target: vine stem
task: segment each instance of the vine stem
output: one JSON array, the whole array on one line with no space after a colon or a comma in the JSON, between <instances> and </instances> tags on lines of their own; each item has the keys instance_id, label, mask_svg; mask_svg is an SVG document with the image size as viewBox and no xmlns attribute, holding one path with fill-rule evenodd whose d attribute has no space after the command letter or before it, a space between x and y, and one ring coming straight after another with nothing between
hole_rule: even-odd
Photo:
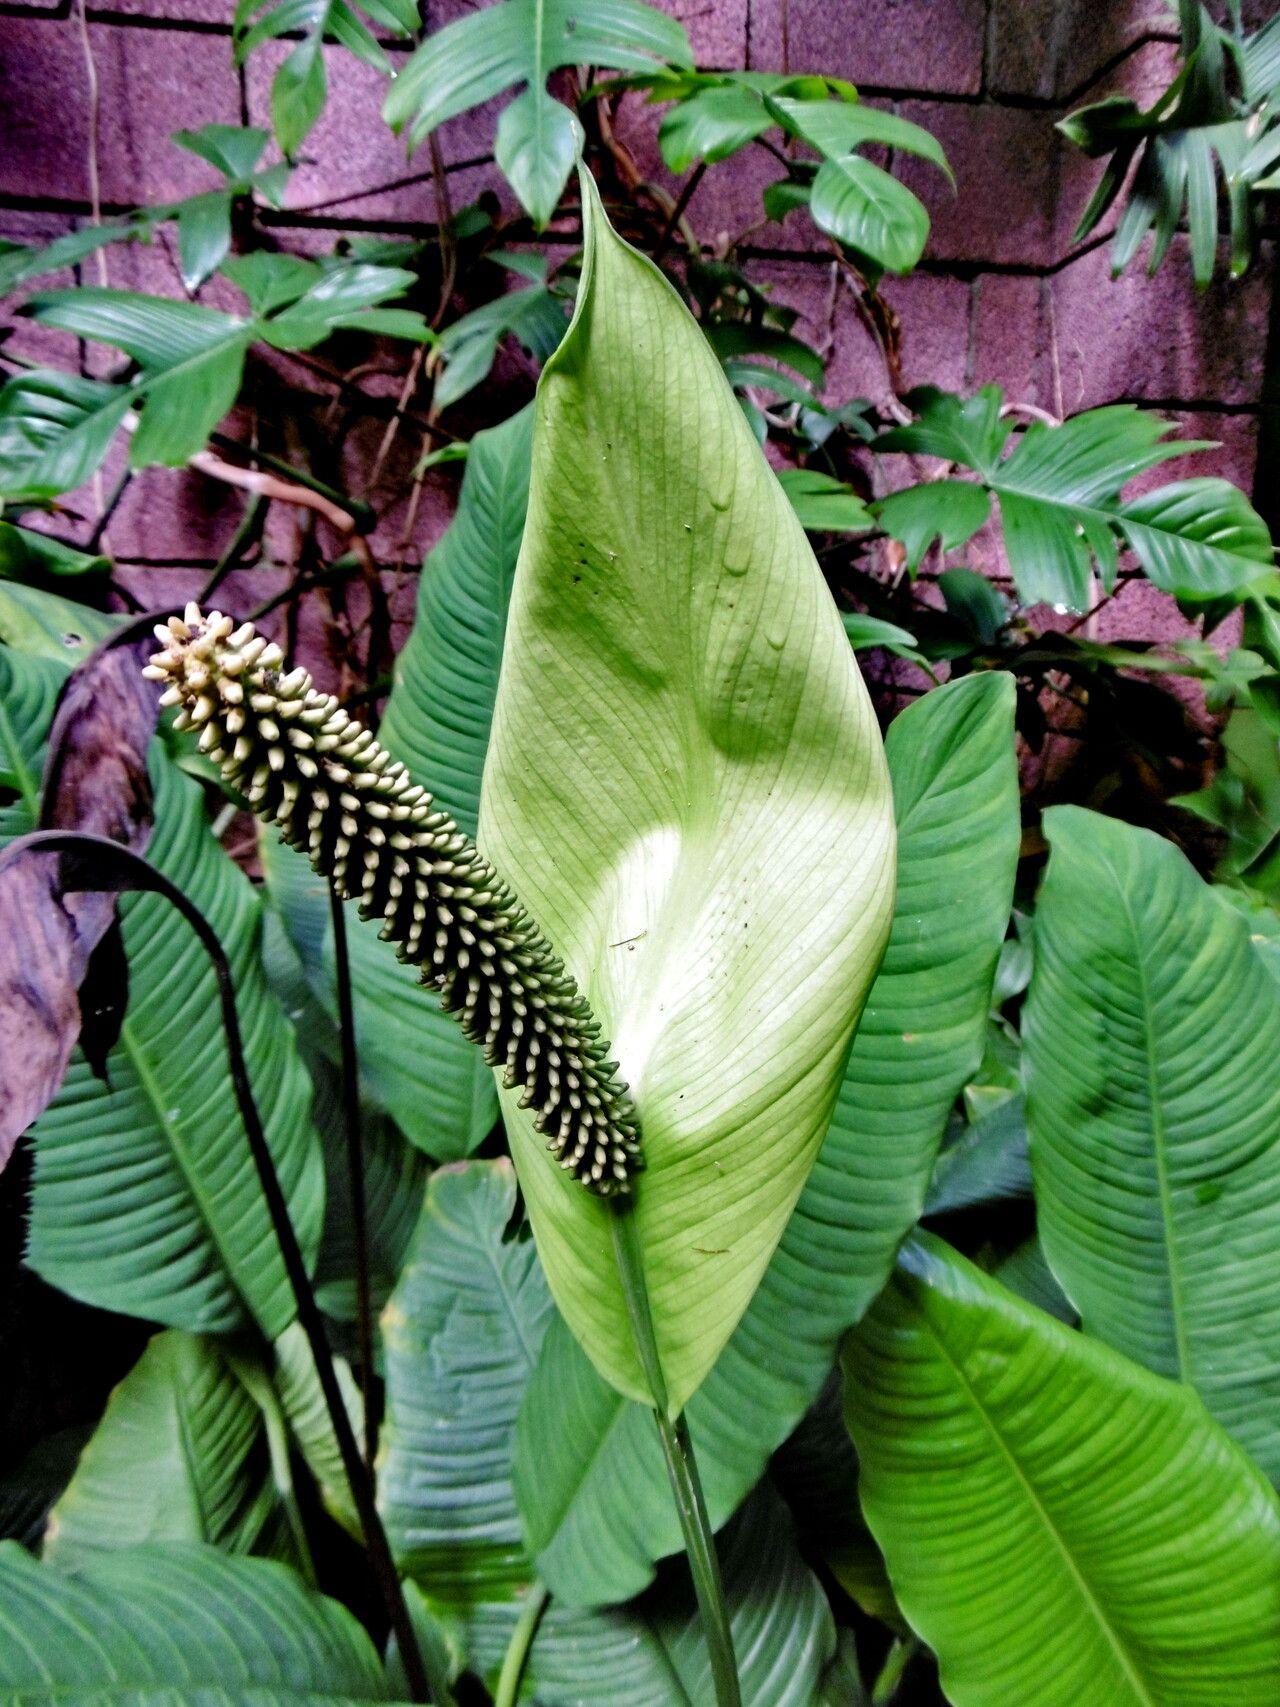
<instances>
[{"instance_id":1,"label":"vine stem","mask_svg":"<svg viewBox=\"0 0 1280 1707\"><path fill-rule=\"evenodd\" d=\"M374 1409L373 1313L371 1291L365 1159L359 1095L359 1076L349 952L342 897L331 879L328 883L334 946L339 1019L343 1110L356 1274L358 1364L363 1404L365 1465L371 1477L377 1448Z\"/></svg>"},{"instance_id":2,"label":"vine stem","mask_svg":"<svg viewBox=\"0 0 1280 1707\"><path fill-rule=\"evenodd\" d=\"M683 1413L673 1420L658 1349L631 1198L622 1197L609 1200L614 1251L636 1348L653 1402L654 1414L679 1521L709 1653L717 1707L741 1707L740 1686L719 1564L688 1428Z\"/></svg>"},{"instance_id":3,"label":"vine stem","mask_svg":"<svg viewBox=\"0 0 1280 1707\"><path fill-rule=\"evenodd\" d=\"M146 860L118 842L97 835L52 830L34 832L9 844L0 862L5 866L25 853L63 854L62 885L64 892L150 891L169 901L188 923L207 953L215 974L231 1078L248 1145L278 1243L300 1324L307 1340L364 1537L369 1564L383 1596L413 1702L428 1703L431 1698L421 1653L367 1471L339 1387L323 1323L252 1090L237 1015L234 983L227 957L211 925L180 888Z\"/></svg>"},{"instance_id":4,"label":"vine stem","mask_svg":"<svg viewBox=\"0 0 1280 1707\"><path fill-rule=\"evenodd\" d=\"M532 1585L511 1636L504 1658L494 1698L494 1707L514 1707L518 1700L519 1688L536 1630L549 1598L549 1590L540 1580Z\"/></svg>"}]
</instances>

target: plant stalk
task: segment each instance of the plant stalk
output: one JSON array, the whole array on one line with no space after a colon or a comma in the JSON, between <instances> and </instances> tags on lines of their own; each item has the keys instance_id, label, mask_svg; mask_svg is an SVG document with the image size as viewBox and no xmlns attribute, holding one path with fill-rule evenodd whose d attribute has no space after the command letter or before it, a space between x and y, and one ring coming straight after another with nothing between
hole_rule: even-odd
<instances>
[{"instance_id":1,"label":"plant stalk","mask_svg":"<svg viewBox=\"0 0 1280 1707\"><path fill-rule=\"evenodd\" d=\"M359 1094L359 1079L349 952L342 898L331 878L328 883L334 943L336 980L339 1014L343 1113L356 1272L358 1376L363 1397L364 1459L371 1477L376 1453L376 1428L374 1394L373 1310L372 1306L364 1145Z\"/></svg>"},{"instance_id":2,"label":"plant stalk","mask_svg":"<svg viewBox=\"0 0 1280 1707\"><path fill-rule=\"evenodd\" d=\"M6 853L10 860L19 852L64 854L63 887L67 892L140 890L160 895L174 905L196 934L214 968L232 1081L249 1148L278 1241L285 1271L311 1353L365 1540L367 1556L383 1596L413 1702L429 1703L430 1695L421 1654L385 1532L376 1506L372 1481L366 1469L339 1388L323 1324L249 1080L229 963L213 928L185 894L163 874L125 846L102 836L41 830L12 843Z\"/></svg>"},{"instance_id":3,"label":"plant stalk","mask_svg":"<svg viewBox=\"0 0 1280 1707\"><path fill-rule=\"evenodd\" d=\"M688 1429L683 1414L672 1420L657 1344L634 1217L633 1199L610 1199L613 1244L627 1310L637 1350L654 1405L654 1414L686 1551L710 1659L717 1707L741 1707L741 1692L719 1564Z\"/></svg>"},{"instance_id":4,"label":"plant stalk","mask_svg":"<svg viewBox=\"0 0 1280 1707\"><path fill-rule=\"evenodd\" d=\"M527 1598L515 1625L505 1654L494 1699L494 1707L516 1707L520 1684L537 1628L549 1598L549 1590L540 1580L530 1586Z\"/></svg>"}]
</instances>

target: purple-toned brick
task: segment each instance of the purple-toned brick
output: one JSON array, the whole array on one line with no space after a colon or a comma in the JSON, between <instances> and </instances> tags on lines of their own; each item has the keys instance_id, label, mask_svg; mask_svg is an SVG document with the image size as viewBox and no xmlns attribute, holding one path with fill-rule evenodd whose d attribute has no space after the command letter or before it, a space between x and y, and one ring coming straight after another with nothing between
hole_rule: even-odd
<instances>
[{"instance_id":1,"label":"purple-toned brick","mask_svg":"<svg viewBox=\"0 0 1280 1707\"><path fill-rule=\"evenodd\" d=\"M238 88L225 39L159 30L140 31L92 24L90 38L99 84L98 162L103 204L123 207L184 196L210 185L210 168L168 141L172 130L214 122L239 122ZM0 20L5 49L0 61L0 195L87 206L90 198L87 71L78 30L71 21L36 22L10 18Z\"/></svg>"},{"instance_id":2,"label":"purple-toned brick","mask_svg":"<svg viewBox=\"0 0 1280 1707\"><path fill-rule=\"evenodd\" d=\"M1257 399L1261 384L1269 297L1270 249L1266 246L1257 266L1245 280L1231 281L1219 276L1202 295L1194 291L1185 239L1177 237L1163 266L1153 278L1134 268L1112 280L1106 248L1090 250L1054 276L1051 286L1057 351L1065 406L1068 413L1117 398L1248 403Z\"/></svg>"},{"instance_id":3,"label":"purple-toned brick","mask_svg":"<svg viewBox=\"0 0 1280 1707\"><path fill-rule=\"evenodd\" d=\"M940 171L930 163L902 152L896 159L894 171L921 198L932 217L927 253L934 261L968 261L1045 265L1055 259L1053 230L1058 152L1063 145L1043 112L984 103L928 102L909 100L899 104L900 115L930 131L942 144L956 178L955 192Z\"/></svg>"},{"instance_id":4,"label":"purple-toned brick","mask_svg":"<svg viewBox=\"0 0 1280 1707\"><path fill-rule=\"evenodd\" d=\"M751 10L748 0L656 0L658 8L683 23L689 36L695 62L699 66L720 69L740 69L746 65L748 48L748 21Z\"/></svg>"},{"instance_id":5,"label":"purple-toned brick","mask_svg":"<svg viewBox=\"0 0 1280 1707\"><path fill-rule=\"evenodd\" d=\"M1088 85L1119 55L1149 34L1176 34L1175 22L1164 0L1109 0L1105 5L1093 0L993 0L989 35L988 85L996 95L1026 96L1046 100L1083 97Z\"/></svg>"},{"instance_id":6,"label":"purple-toned brick","mask_svg":"<svg viewBox=\"0 0 1280 1707\"><path fill-rule=\"evenodd\" d=\"M847 0L805 0L805 4L756 4L750 13L750 67L765 71L819 72L839 76L868 87L936 93L976 94L981 86L985 0L948 0L945 19L937 0L866 0L854 8Z\"/></svg>"},{"instance_id":7,"label":"purple-toned brick","mask_svg":"<svg viewBox=\"0 0 1280 1707\"><path fill-rule=\"evenodd\" d=\"M1007 399L1032 403L1056 412L1053 378L1047 355L1045 315L1046 282L1038 277L986 273L973 281L971 297L971 338L967 380L969 390L991 382L1001 385Z\"/></svg>"}]
</instances>

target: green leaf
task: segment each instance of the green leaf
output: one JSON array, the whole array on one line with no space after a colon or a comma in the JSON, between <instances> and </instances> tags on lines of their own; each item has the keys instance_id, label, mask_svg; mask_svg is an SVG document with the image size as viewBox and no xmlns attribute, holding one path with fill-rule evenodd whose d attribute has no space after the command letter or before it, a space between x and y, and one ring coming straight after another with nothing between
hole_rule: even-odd
<instances>
[{"instance_id":1,"label":"green leaf","mask_svg":"<svg viewBox=\"0 0 1280 1707\"><path fill-rule=\"evenodd\" d=\"M38 1563L13 1543L0 1546L0 1673L14 1707L53 1707L60 1702L90 1704L127 1700L137 1707L323 1707L324 1703L356 1704L391 1700L391 1692L369 1638L345 1607L306 1590L285 1567L263 1561L227 1558L207 1546L154 1545L106 1555L72 1575Z\"/></svg>"},{"instance_id":2,"label":"green leaf","mask_svg":"<svg viewBox=\"0 0 1280 1707\"><path fill-rule=\"evenodd\" d=\"M220 266L231 248L233 190L212 190L182 203L177 219L179 259L182 282L186 290L195 290Z\"/></svg>"},{"instance_id":3,"label":"green leaf","mask_svg":"<svg viewBox=\"0 0 1280 1707\"><path fill-rule=\"evenodd\" d=\"M714 355L668 282L609 229L590 178L582 175L587 251L574 322L538 387L529 514L515 584L481 808L481 841L555 942L601 1019L641 1110L646 1161L635 1210L671 1405L679 1408L699 1385L747 1305L814 1161L838 1089L841 1063L890 923L892 822L879 735L840 622L799 523L753 439ZM541 1255L556 1302L606 1377L634 1398L646 1396L611 1250L609 1211L555 1165L512 1095L503 1109Z\"/></svg>"},{"instance_id":4,"label":"green leaf","mask_svg":"<svg viewBox=\"0 0 1280 1707\"><path fill-rule=\"evenodd\" d=\"M71 1569L103 1552L155 1542L207 1542L230 1554L253 1551L271 1515L275 1501L260 1411L212 1339L170 1331L155 1336L132 1371L115 1390L68 1487L53 1509L42 1549L45 1560Z\"/></svg>"},{"instance_id":5,"label":"green leaf","mask_svg":"<svg viewBox=\"0 0 1280 1707\"><path fill-rule=\"evenodd\" d=\"M1172 423L1125 403L1083 412L1056 427L1033 422L1000 458L1012 426L1000 420L1001 392L989 386L967 403L930 389L912 395L921 420L881 435L875 448L940 456L975 470L987 492L998 498L1008 559L1022 601L1083 610L1089 601L1090 577L1096 568L1105 589L1113 587L1120 544L1129 545L1153 583L1181 598L1202 599L1243 592L1273 565L1267 528L1242 494L1223 480L1199 479L1177 482L1125 501L1120 495L1126 482L1171 458L1208 447L1202 442L1166 441ZM928 483L895 495L878 506L882 525L905 541L916 561L936 532L957 545L980 524L979 497L965 482ZM944 485L942 517L936 519L934 492Z\"/></svg>"},{"instance_id":6,"label":"green leaf","mask_svg":"<svg viewBox=\"0 0 1280 1707\"><path fill-rule=\"evenodd\" d=\"M436 29L417 49L395 78L383 107L384 118L396 131L407 130L411 149L442 124L520 84L514 120L509 106L499 122L496 155L526 209L542 225L554 210L573 158L570 148L572 114L556 115L545 87L549 75L561 67L588 64L625 71L652 71L657 60L690 65L690 48L683 26L640 0L595 0L586 8L576 0L502 0Z\"/></svg>"},{"instance_id":7,"label":"green leaf","mask_svg":"<svg viewBox=\"0 0 1280 1707\"><path fill-rule=\"evenodd\" d=\"M890 943L848 1061L835 1110L818 1162L747 1313L687 1412L713 1520L723 1522L823 1386L840 1335L869 1306L890 1271L897 1244L920 1215L933 1162L953 1101L981 1060L995 965L1009 915L1019 834L1011 677L974 675L923 697L892 724L886 745L899 827L899 885ZM654 1560L680 1545L650 1416L606 1388L558 1320L548 1332L516 1433L516 1490L539 1569L556 1591L580 1602L623 1598L645 1586Z\"/></svg>"},{"instance_id":8,"label":"green leaf","mask_svg":"<svg viewBox=\"0 0 1280 1707\"><path fill-rule=\"evenodd\" d=\"M917 645L916 637L896 624L858 612L842 612L842 621L849 641L855 651L882 647L901 656L915 656Z\"/></svg>"},{"instance_id":9,"label":"green leaf","mask_svg":"<svg viewBox=\"0 0 1280 1707\"><path fill-rule=\"evenodd\" d=\"M141 377L126 391L127 407L141 401L144 414L130 446L131 461L137 467L152 462L179 467L204 445L210 432L231 409L239 390L245 353L254 334L248 321L198 305L99 287L82 286L75 290L44 293L31 299L30 310L41 323L120 348L140 365ZM119 404L112 431L124 414Z\"/></svg>"},{"instance_id":10,"label":"green leaf","mask_svg":"<svg viewBox=\"0 0 1280 1707\"><path fill-rule=\"evenodd\" d=\"M582 129L574 114L559 101L552 98L540 84L527 86L504 110L499 119L495 137L494 158L524 206L528 209L538 230L543 230L552 217L581 148Z\"/></svg>"},{"instance_id":11,"label":"green leaf","mask_svg":"<svg viewBox=\"0 0 1280 1707\"><path fill-rule=\"evenodd\" d=\"M36 369L14 375L0 389L0 499L9 504L38 503L84 484L102 463L111 442L129 408L129 394L124 388L50 370Z\"/></svg>"},{"instance_id":12,"label":"green leaf","mask_svg":"<svg viewBox=\"0 0 1280 1707\"><path fill-rule=\"evenodd\" d=\"M1280 1144L1274 1113L1280 1104L1280 995L1250 943L1247 920L1204 883L1174 845L1149 832L1074 808L1056 808L1045 816L1052 855L1036 915L1035 968L1025 1016L1028 1107L1041 1236L1049 1262L1090 1331L1146 1366L1193 1385L1215 1416L1272 1478L1280 1476Z\"/></svg>"},{"instance_id":13,"label":"green leaf","mask_svg":"<svg viewBox=\"0 0 1280 1707\"><path fill-rule=\"evenodd\" d=\"M582 1611L552 1600L537 1628L520 1696L538 1707L581 1707L582 1702L607 1702L609 1707L709 1707L714 1695L701 1620L694 1608L686 1571L677 1566L651 1594L632 1606L596 1612ZM766 1483L725 1531L718 1544L744 1707L821 1707L824 1677L835 1652L835 1633L823 1589L799 1556L789 1520L776 1494ZM509 1600L478 1607L464 1626L472 1664L492 1685L522 1606Z\"/></svg>"},{"instance_id":14,"label":"green leaf","mask_svg":"<svg viewBox=\"0 0 1280 1707\"><path fill-rule=\"evenodd\" d=\"M867 506L850 485L820 471L804 469L784 469L779 472L778 478L802 525L810 531L855 533L870 531L874 524Z\"/></svg>"},{"instance_id":15,"label":"green leaf","mask_svg":"<svg viewBox=\"0 0 1280 1707\"><path fill-rule=\"evenodd\" d=\"M443 802L467 834L475 835L485 754L487 750L506 627L507 609L527 510L533 411L529 406L498 427L477 433L472 439L455 518L439 543L428 556L420 581L415 626L396 661L394 684L386 706L379 737L408 766L414 778Z\"/></svg>"},{"instance_id":16,"label":"green leaf","mask_svg":"<svg viewBox=\"0 0 1280 1707\"><path fill-rule=\"evenodd\" d=\"M35 1180L28 1261L47 1281L93 1304L196 1332L223 1332L256 1321L270 1338L282 1332L295 1311L274 1234L234 1106L212 969L187 923L160 897L140 896L122 902L125 945L130 965L129 1004L119 1043L108 1058L108 1084L96 1079L78 1052L53 1103L37 1123ZM300 1241L313 1254L322 1214L322 1168L309 1113L310 1088L283 1014L267 991L257 954L262 903L208 832L199 788L152 749L157 822L147 857L185 891L214 927L232 964L250 1077Z\"/></svg>"},{"instance_id":17,"label":"green leaf","mask_svg":"<svg viewBox=\"0 0 1280 1707\"><path fill-rule=\"evenodd\" d=\"M0 581L0 641L20 652L56 661L64 669L80 661L94 645L119 628L122 619L117 614L105 613L41 589L7 581Z\"/></svg>"},{"instance_id":18,"label":"green leaf","mask_svg":"<svg viewBox=\"0 0 1280 1707\"><path fill-rule=\"evenodd\" d=\"M925 1215L939 1215L975 1204L1032 1195L1025 1110L1022 1097L1011 1094L973 1121L939 1156L924 1207Z\"/></svg>"},{"instance_id":19,"label":"green leaf","mask_svg":"<svg viewBox=\"0 0 1280 1707\"><path fill-rule=\"evenodd\" d=\"M69 577L109 575L112 566L109 557L80 551L54 537L0 520L0 577L22 581L58 580Z\"/></svg>"},{"instance_id":20,"label":"green leaf","mask_svg":"<svg viewBox=\"0 0 1280 1707\"><path fill-rule=\"evenodd\" d=\"M231 183L243 183L252 177L269 139L267 132L257 127L227 125L212 123L195 130L180 129L171 137L175 144L211 164Z\"/></svg>"},{"instance_id":21,"label":"green leaf","mask_svg":"<svg viewBox=\"0 0 1280 1707\"><path fill-rule=\"evenodd\" d=\"M990 510L990 500L985 488L968 481L942 479L921 484L890 495L872 506L871 513L887 534L901 542L906 552L907 569L914 574L925 554L937 538L943 552L964 546L987 521Z\"/></svg>"},{"instance_id":22,"label":"green leaf","mask_svg":"<svg viewBox=\"0 0 1280 1707\"><path fill-rule=\"evenodd\" d=\"M1262 1707L1271 1702L1280 1665L1280 1508L1269 1486L1192 1395L1024 1304L937 1240L922 1234L904 1253L898 1275L845 1346L846 1409L860 1463L862 1502L908 1621L938 1655L942 1686L954 1707L1004 1707L1011 1701L1066 1707L1090 1702L1169 1707L1228 1701Z\"/></svg>"},{"instance_id":23,"label":"green leaf","mask_svg":"<svg viewBox=\"0 0 1280 1707\"><path fill-rule=\"evenodd\" d=\"M1208 599L1237 592L1274 568L1275 556L1267 526L1239 488L1222 479L1201 477L1172 483L1124 502L1118 526L1153 583L1182 600Z\"/></svg>"},{"instance_id":24,"label":"green leaf","mask_svg":"<svg viewBox=\"0 0 1280 1707\"><path fill-rule=\"evenodd\" d=\"M557 347L566 330L564 300L541 283L508 293L456 320L441 334L439 349L445 365L436 382L433 400L440 410L454 404L488 377L502 339L513 335L538 362L544 362Z\"/></svg>"},{"instance_id":25,"label":"green leaf","mask_svg":"<svg viewBox=\"0 0 1280 1707\"><path fill-rule=\"evenodd\" d=\"M517 1409L550 1314L550 1300L532 1242L506 1237L515 1208L516 1181L509 1163L504 1159L438 1171L431 1181L418 1230L398 1286L382 1318L388 1396L379 1494L389 1538L400 1566L439 1603L460 1605L510 1598L531 1579L511 1484L511 1436Z\"/></svg>"},{"instance_id":26,"label":"green leaf","mask_svg":"<svg viewBox=\"0 0 1280 1707\"><path fill-rule=\"evenodd\" d=\"M323 50L324 41L338 42L374 69L390 74L391 66L378 41L352 5L339 0L239 0L233 23L236 63L240 66L260 43L300 33L302 37L278 66L271 89L272 124L283 153L294 156L313 128L325 106L328 92ZM417 5L408 0L365 0L362 9L382 31L399 37L418 29Z\"/></svg>"},{"instance_id":27,"label":"green leaf","mask_svg":"<svg viewBox=\"0 0 1280 1707\"><path fill-rule=\"evenodd\" d=\"M929 218L922 204L906 186L879 167L860 156L853 154L823 162L814 178L809 200L811 215L819 227L884 270L900 274L909 272L921 258L928 235Z\"/></svg>"},{"instance_id":28,"label":"green leaf","mask_svg":"<svg viewBox=\"0 0 1280 1707\"><path fill-rule=\"evenodd\" d=\"M432 335L421 315L405 310L379 313L376 306L413 285L416 276L406 269L358 263L325 269L299 260L258 254L228 261L222 271L245 289L256 309L253 318L228 314L196 304L97 287L42 293L27 305L38 321L120 349L139 365L139 375L122 385L109 387L60 375L25 375L25 387L12 380L0 395L0 496L50 496L83 483L100 464L114 434L131 408L143 411L129 448L131 464L181 466L200 450L238 396L246 351L257 337L281 349L308 349L344 327L428 340ZM206 258L207 229L192 238ZM3 490L13 480L17 492Z\"/></svg>"},{"instance_id":29,"label":"green leaf","mask_svg":"<svg viewBox=\"0 0 1280 1707\"><path fill-rule=\"evenodd\" d=\"M828 160L837 160L868 144L911 153L934 163L951 181L951 171L942 147L928 131L898 115L856 102L841 100L800 100L781 95L768 98L768 105L789 132L807 142Z\"/></svg>"},{"instance_id":30,"label":"green leaf","mask_svg":"<svg viewBox=\"0 0 1280 1707\"><path fill-rule=\"evenodd\" d=\"M699 89L668 111L659 126L658 139L664 162L671 172L679 175L700 159L710 164L726 159L774 125L776 121L755 92L736 84Z\"/></svg>"}]
</instances>

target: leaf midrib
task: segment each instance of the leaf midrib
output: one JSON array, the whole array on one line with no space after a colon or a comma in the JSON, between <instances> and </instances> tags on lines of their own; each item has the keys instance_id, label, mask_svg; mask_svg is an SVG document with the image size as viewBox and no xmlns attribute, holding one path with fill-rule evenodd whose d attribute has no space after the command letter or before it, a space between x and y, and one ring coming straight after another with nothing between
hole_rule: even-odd
<instances>
[{"instance_id":1,"label":"leaf midrib","mask_svg":"<svg viewBox=\"0 0 1280 1707\"><path fill-rule=\"evenodd\" d=\"M143 1049L126 1017L121 1027L120 1040L165 1137L184 1181L194 1201L225 1274L251 1321L258 1321L258 1316L241 1283L237 1269L223 1241L216 1217L212 1212L211 1201L191 1163L191 1159L178 1127L168 1117L158 1083Z\"/></svg>"},{"instance_id":2,"label":"leaf midrib","mask_svg":"<svg viewBox=\"0 0 1280 1707\"><path fill-rule=\"evenodd\" d=\"M1191 1361L1186 1322L1186 1306L1177 1239L1168 1162L1168 1140L1154 1040L1154 1012L1142 938L1127 895L1117 879L1119 901L1135 947L1133 962L1142 1004L1145 1058L1153 1153L1161 1215L1165 1238L1165 1251L1179 1380L1191 1384Z\"/></svg>"},{"instance_id":3,"label":"leaf midrib","mask_svg":"<svg viewBox=\"0 0 1280 1707\"><path fill-rule=\"evenodd\" d=\"M1017 1484L1057 1550L1087 1609L1091 1612L1134 1690L1136 1700L1144 1707L1160 1707L1160 1703L1149 1692L1120 1638L1107 1619L1102 1607L1033 1484L996 1425L962 1366L952 1354L942 1335L921 1310L920 1320L991 1439L1008 1466Z\"/></svg>"}]
</instances>

